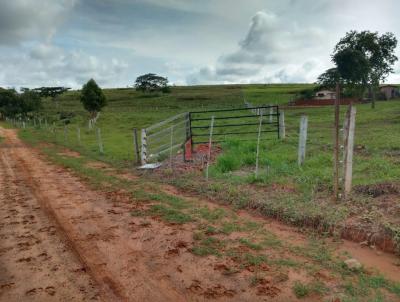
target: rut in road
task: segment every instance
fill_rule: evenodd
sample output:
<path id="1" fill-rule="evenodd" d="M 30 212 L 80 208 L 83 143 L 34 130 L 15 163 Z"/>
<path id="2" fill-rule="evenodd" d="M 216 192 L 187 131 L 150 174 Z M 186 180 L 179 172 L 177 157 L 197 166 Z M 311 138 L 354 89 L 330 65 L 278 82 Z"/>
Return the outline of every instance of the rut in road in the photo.
<path id="1" fill-rule="evenodd" d="M 20 145 L 4 145 L 0 146 L 0 301 L 94 301 L 99 300 L 97 285 L 86 272 L 77 256 L 66 243 L 55 224 L 42 209 L 40 204 L 17 170 L 15 164 L 10 156 L 10 148 L 20 148 Z"/>
<path id="2" fill-rule="evenodd" d="M 194 221 L 183 224 L 169 223 L 156 215 L 144 216 L 130 214 L 144 211 L 153 201 L 146 203 L 135 202 L 126 193 L 105 189 L 104 192 L 93 190 L 79 178 L 64 168 L 53 165 L 44 160 L 37 150 L 24 146 L 17 137 L 15 131 L 0 129 L 0 135 L 7 139 L 0 149 L 2 160 L 2 169 L 15 178 L 15 190 L 22 192 L 28 191 L 40 208 L 40 213 L 45 213 L 54 218 L 56 224 L 63 232 L 66 240 L 77 254 L 87 270 L 98 286 L 99 295 L 94 297 L 106 301 L 203 301 L 218 298 L 218 301 L 296 301 L 292 288 L 293 280 L 308 282 L 311 276 L 302 268 L 294 269 L 286 268 L 287 273 L 283 279 L 280 265 L 278 270 L 261 264 L 257 267 L 266 278 L 254 279 L 254 266 L 244 266 L 236 261 L 234 256 L 225 258 L 212 255 L 201 257 L 195 256 L 191 249 L 194 245 L 194 235 L 200 228 Z M 252 221 L 259 220 L 261 228 L 269 229 L 280 237 L 297 244 L 303 244 L 306 240 L 304 235 L 298 233 L 286 226 L 267 221 L 260 217 L 256 218 L 242 211 L 236 214 L 242 217 L 247 217 Z M 376 259 L 379 267 L 388 267 L 387 272 L 391 272 L 396 280 L 399 275 L 398 267 L 393 268 L 394 258 L 372 255 L 370 251 L 363 250 L 358 253 L 367 260 Z M 288 249 L 278 250 L 268 249 L 268 258 L 278 260 L 285 259 L 285 255 L 281 255 L 282 250 L 288 256 L 294 256 Z M 250 235 L 244 231 L 222 236 L 238 245 L 238 237 Z M 208 201 L 196 199 L 196 204 L 213 208 L 221 207 Z M 322 271 L 334 290 L 339 287 L 327 272 Z M 248 247 L 241 244 L 236 247 L 241 251 L 250 252 Z M 321 301 L 319 296 L 307 297 L 308 301 Z M 171 187 L 171 195 L 180 194 Z M 5 285 L 6 290 L 11 290 L 13 285 Z M 17 192 L 10 192 L 11 196 L 18 196 Z M 251 284 L 249 280 L 255 280 L 260 283 Z M 1 261 L 10 261 L 0 255 Z M 296 255 L 299 261 L 308 261 Z M 7 209 L 12 210 L 16 205 L 12 205 Z M 35 228 L 32 235 L 36 236 Z M 350 246 L 352 251 L 358 251 Z"/>
<path id="3" fill-rule="evenodd" d="M 0 128 L 0 135 L 6 138 L 6 146 L 0 151 L 7 156 L 7 161 L 12 165 L 12 170 L 21 180 L 18 186 L 28 186 L 44 210 L 52 216 L 63 231 L 68 241 L 77 253 L 98 285 L 101 299 L 107 301 L 206 301 L 217 298 L 221 301 L 251 301 L 260 300 L 258 287 L 249 287 L 249 282 L 252 272 L 245 270 L 232 277 L 218 272 L 220 259 L 213 257 L 197 257 L 189 250 L 193 243 L 193 233 L 198 227 L 194 224 L 175 224 L 167 223 L 156 217 L 132 217 L 131 212 L 138 209 L 139 204 L 123 198 L 114 199 L 101 192 L 91 190 L 82 180 L 63 168 L 55 166 L 43 160 L 38 152 L 21 144 L 14 131 Z M 289 301 L 295 299 L 289 287 L 279 289 L 274 286 L 261 285 L 262 294 L 270 297 L 270 301 Z"/>
<path id="4" fill-rule="evenodd" d="M 10 164 L 8 170 L 10 174 L 14 174 L 19 179 L 16 183 L 17 188 L 28 186 L 33 192 L 41 207 L 55 219 L 70 243 L 99 285 L 102 298 L 107 301 L 186 301 L 185 295 L 177 292 L 166 276 L 154 274 L 153 267 L 157 267 L 157 259 L 151 259 L 142 248 L 140 242 L 147 239 L 142 237 L 136 242 L 131 240 L 132 232 L 126 223 L 126 230 L 121 225 L 121 217 L 112 213 L 117 213 L 115 206 L 101 194 L 90 190 L 78 179 L 63 169 L 49 164 L 39 158 L 36 152 L 22 144 L 14 131 L 2 129 L 1 135 L 7 139 L 1 150 L 4 163 Z M 146 237 L 152 236 L 147 233 L 142 236 Z M 129 217 L 129 204 L 126 213 Z"/>

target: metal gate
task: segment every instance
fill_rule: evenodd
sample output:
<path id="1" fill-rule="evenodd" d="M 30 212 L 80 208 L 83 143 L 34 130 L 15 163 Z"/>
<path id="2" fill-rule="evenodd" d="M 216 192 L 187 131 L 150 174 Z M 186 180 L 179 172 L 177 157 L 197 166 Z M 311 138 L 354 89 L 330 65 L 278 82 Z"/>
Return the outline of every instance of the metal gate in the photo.
<path id="1" fill-rule="evenodd" d="M 255 140 L 258 134 L 258 130 L 260 123 L 260 117 L 262 117 L 262 128 L 260 132 L 264 134 L 271 133 L 275 133 L 279 139 L 279 116 L 280 114 L 278 106 L 259 106 L 257 107 L 252 107 L 229 109 L 212 110 L 191 112 L 189 113 L 190 123 L 190 135 L 193 145 L 208 143 L 207 139 L 209 135 L 211 117 L 214 116 L 213 135 L 213 142 L 219 143 L 224 141 L 229 138 L 233 138 L 241 141 L 250 140 Z M 272 139 L 264 135 L 262 137 L 263 140 Z"/>
<path id="2" fill-rule="evenodd" d="M 258 134 L 260 123 L 260 117 L 262 117 L 261 124 L 262 128 L 260 132 L 262 135 L 261 140 L 266 140 L 271 139 L 271 136 L 266 137 L 266 133 L 275 134 L 279 139 L 280 114 L 278 106 L 264 106 L 252 107 L 247 105 L 245 108 L 239 108 L 186 112 L 177 115 L 142 130 L 141 135 L 141 162 L 144 164 L 154 161 L 160 161 L 173 152 L 183 149 L 184 159 L 190 159 L 194 144 L 209 144 L 207 139 L 209 135 L 211 118 L 214 117 L 213 132 L 213 143 L 220 143 L 225 141 L 229 138 L 233 138 L 242 141 L 247 141 L 255 140 Z"/>
<path id="3" fill-rule="evenodd" d="M 189 129 L 190 121 L 188 112 L 179 114 L 161 122 L 141 130 L 141 162 L 144 164 L 154 161 L 160 161 L 171 152 L 179 150 L 188 139 L 189 137 Z"/>

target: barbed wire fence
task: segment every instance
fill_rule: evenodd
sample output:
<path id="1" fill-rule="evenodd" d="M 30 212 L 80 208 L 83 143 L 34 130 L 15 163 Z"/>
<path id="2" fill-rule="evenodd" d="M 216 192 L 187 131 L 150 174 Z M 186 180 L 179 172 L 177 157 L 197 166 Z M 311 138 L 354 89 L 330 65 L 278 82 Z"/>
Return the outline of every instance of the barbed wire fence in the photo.
<path id="1" fill-rule="evenodd" d="M 132 129 L 131 133 L 118 133 L 121 142 L 126 142 L 118 146 L 115 145 L 117 135 L 114 129 L 101 128 L 97 126 L 90 130 L 84 124 L 75 125 L 63 124 L 47 117 L 33 118 L 6 118 L 6 121 L 15 127 L 23 129 L 31 128 L 40 131 L 46 140 L 68 147 L 86 151 L 104 158 L 118 159 L 130 163 L 134 166 L 138 164 L 144 165 L 169 159 L 169 167 L 173 169 L 173 156 L 182 150 L 184 160 L 187 148 L 192 148 L 196 143 L 216 144 L 221 143 L 229 136 L 230 132 L 224 131 L 231 126 L 238 126 L 234 123 L 215 123 L 219 121 L 227 120 L 234 121 L 231 116 L 219 115 L 212 111 L 187 112 L 176 115 L 168 119 L 143 129 Z M 257 134 L 254 138 L 249 138 L 257 145 L 257 159 L 260 152 L 259 148 L 260 142 L 259 137 L 263 130 L 260 125 L 274 125 L 278 127 L 278 134 L 277 138 L 292 144 L 297 140 L 298 144 L 297 154 L 299 167 L 308 161 L 307 153 L 309 148 L 322 149 L 331 152 L 334 146 L 329 143 L 331 137 L 326 135 L 327 130 L 333 131 L 333 125 L 323 123 L 309 118 L 304 110 L 286 107 L 282 110 L 277 106 L 257 106 L 245 101 L 245 107 L 252 115 L 246 118 L 257 118 L 256 123 L 246 121 L 246 124 L 257 124 L 255 130 L 250 132 Z M 352 155 L 351 151 L 354 146 L 354 134 L 355 120 L 351 121 L 347 116 L 355 116 L 355 111 L 346 115 L 345 123 L 341 129 L 343 143 L 341 148 L 342 154 L 340 163 L 342 164 L 340 182 L 347 193 L 351 185 Z M 208 112 L 214 116 L 213 128 L 225 130 L 220 133 L 216 130 L 211 137 L 211 142 L 196 141 L 196 133 L 198 138 L 204 134 L 194 131 L 205 130 L 204 135 L 209 136 L 210 125 L 200 125 L 201 120 L 209 123 L 212 116 L 203 116 Z M 256 178 L 258 173 L 258 160 L 256 160 L 255 172 Z M 245 135 L 235 130 L 231 132 L 236 133 L 244 139 Z M 222 135 L 223 139 L 215 139 Z M 210 162 L 209 155 L 206 163 Z M 219 110 L 222 114 L 225 110 Z M 190 139 L 190 145 L 186 144 Z"/>

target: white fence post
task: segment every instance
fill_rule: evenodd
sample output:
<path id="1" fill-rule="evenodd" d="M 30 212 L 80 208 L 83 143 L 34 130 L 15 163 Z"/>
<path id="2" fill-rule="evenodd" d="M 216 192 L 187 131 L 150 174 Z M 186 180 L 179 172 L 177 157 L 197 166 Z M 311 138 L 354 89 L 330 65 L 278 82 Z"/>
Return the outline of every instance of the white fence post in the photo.
<path id="1" fill-rule="evenodd" d="M 299 141 L 298 154 L 298 165 L 300 166 L 304 163 L 305 159 L 306 149 L 307 131 L 308 123 L 308 117 L 304 115 L 301 116 L 300 125 Z"/>
<path id="2" fill-rule="evenodd" d="M 101 134 L 101 129 L 99 128 L 96 129 L 98 143 L 99 147 L 99 151 L 102 155 L 104 153 L 103 144 Z"/>
<path id="3" fill-rule="evenodd" d="M 173 124 L 170 128 L 170 167 L 172 170 L 172 163 L 173 147 L 173 136 L 174 130 L 174 126 Z"/>
<path id="4" fill-rule="evenodd" d="M 280 133 L 279 137 L 282 139 L 284 139 L 286 134 L 285 129 L 285 120 L 284 111 L 280 111 L 279 120 L 279 129 Z"/>
<path id="5" fill-rule="evenodd" d="M 64 143 L 67 144 L 68 140 L 68 132 L 67 127 L 68 126 L 64 125 Z"/>
<path id="6" fill-rule="evenodd" d="M 347 198 L 351 191 L 352 185 L 352 174 L 353 156 L 354 142 L 355 124 L 356 108 L 352 106 L 350 108 L 350 113 L 346 135 L 346 139 L 347 143 L 345 147 L 344 174 L 344 198 Z"/>
<path id="7" fill-rule="evenodd" d="M 268 105 L 271 106 L 269 112 L 269 123 L 272 123 L 273 121 L 274 108 L 273 108 L 271 104 Z"/>
<path id="8" fill-rule="evenodd" d="M 147 162 L 147 134 L 146 129 L 142 129 L 141 132 L 141 161 L 142 165 L 145 165 Z"/>
<path id="9" fill-rule="evenodd" d="M 257 141 L 256 158 L 255 174 L 255 178 L 259 177 L 258 176 L 259 157 L 259 148 L 261 135 L 262 123 L 263 116 L 261 113 L 259 120 L 259 125 Z"/>
<path id="10" fill-rule="evenodd" d="M 209 165 L 211 160 L 212 144 L 212 139 L 214 123 L 214 116 L 212 116 L 210 125 L 209 140 L 209 145 L 208 156 L 206 170 L 206 179 L 208 182 L 209 176 Z"/>

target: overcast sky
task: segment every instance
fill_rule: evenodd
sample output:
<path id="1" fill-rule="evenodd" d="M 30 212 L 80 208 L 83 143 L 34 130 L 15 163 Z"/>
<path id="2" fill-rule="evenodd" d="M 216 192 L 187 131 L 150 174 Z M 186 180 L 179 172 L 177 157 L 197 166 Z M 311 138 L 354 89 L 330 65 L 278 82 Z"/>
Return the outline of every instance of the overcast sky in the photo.
<path id="1" fill-rule="evenodd" d="M 152 72 L 168 77 L 171 82 L 180 85 L 192 84 L 313 82 L 320 73 L 331 66 L 330 55 L 336 42 L 349 30 L 368 30 L 382 32 L 392 31 L 400 39 L 400 1 L 395 0 L 192 0 L 0 0 L 0 87 L 29 87 L 62 85 L 77 88 L 93 77 L 102 87 L 124 87 L 132 85 L 136 77 L 144 73 Z M 400 82 L 400 64 L 395 65 L 396 73 L 389 77 L 388 82 Z M 396 52 L 400 58 L 400 46 Z"/>

